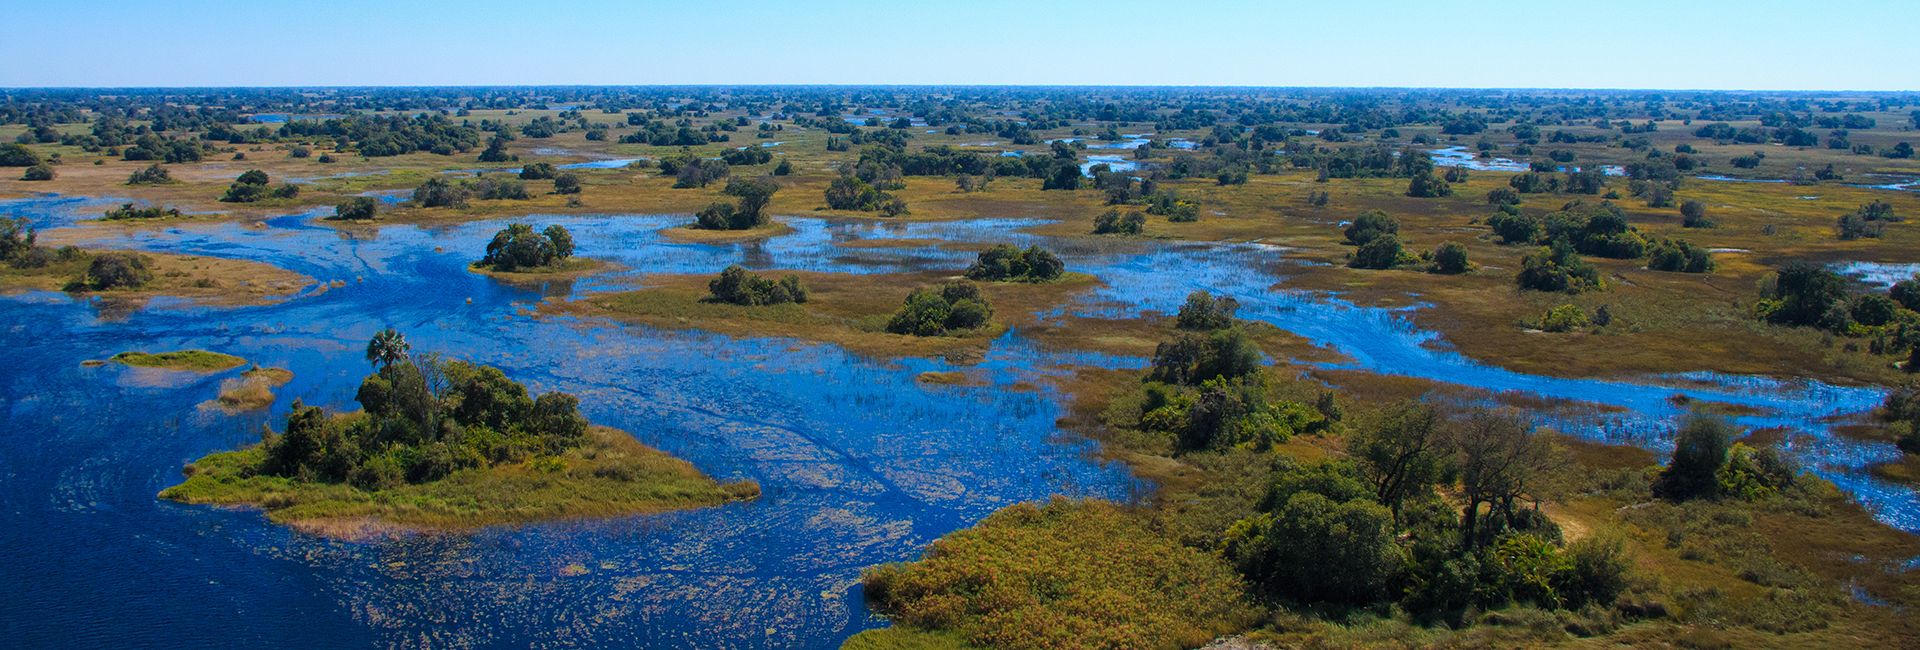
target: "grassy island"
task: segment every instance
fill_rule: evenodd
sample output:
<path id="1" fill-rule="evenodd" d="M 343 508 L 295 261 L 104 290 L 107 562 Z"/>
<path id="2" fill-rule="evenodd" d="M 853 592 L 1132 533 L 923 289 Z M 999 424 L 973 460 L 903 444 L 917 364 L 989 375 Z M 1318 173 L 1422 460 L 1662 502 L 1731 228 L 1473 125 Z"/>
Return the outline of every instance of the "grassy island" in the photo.
<path id="1" fill-rule="evenodd" d="M 24 219 L 0 219 L 0 291 L 63 291 L 76 296 L 92 296 L 137 304 L 157 296 L 173 296 L 205 304 L 227 306 L 264 305 L 282 300 L 313 284 L 312 278 L 267 264 L 242 260 L 165 253 L 83 249 L 73 246 L 49 247 L 38 243 L 35 231 Z"/>
<path id="2" fill-rule="evenodd" d="M 389 329 L 369 344 L 369 357 L 380 369 L 365 379 L 357 395 L 362 411 L 334 414 L 296 402 L 281 433 L 268 433 L 258 446 L 207 455 L 185 467 L 186 481 L 163 491 L 159 497 L 186 503 L 258 507 L 273 521 L 321 535 L 352 538 L 412 531 L 456 530 L 557 519 L 618 516 L 711 505 L 758 496 L 758 486 L 752 482 L 718 483 L 686 462 L 643 445 L 622 431 L 587 424 L 573 396 L 555 392 L 534 397 L 494 367 L 407 353 L 405 341 Z"/>
<path id="3" fill-rule="evenodd" d="M 571 279 L 602 271 L 608 264 L 600 261 L 573 257 L 574 243 L 570 232 L 564 226 L 554 225 L 537 232 L 530 224 L 514 223 L 496 234 L 489 244 L 483 258 L 469 266 L 470 270 L 500 279 L 514 281 Z"/>
<path id="4" fill-rule="evenodd" d="M 245 364 L 245 360 L 237 356 L 196 349 L 155 353 L 132 351 L 115 354 L 110 360 L 127 366 L 199 372 L 216 372 L 233 368 Z"/>

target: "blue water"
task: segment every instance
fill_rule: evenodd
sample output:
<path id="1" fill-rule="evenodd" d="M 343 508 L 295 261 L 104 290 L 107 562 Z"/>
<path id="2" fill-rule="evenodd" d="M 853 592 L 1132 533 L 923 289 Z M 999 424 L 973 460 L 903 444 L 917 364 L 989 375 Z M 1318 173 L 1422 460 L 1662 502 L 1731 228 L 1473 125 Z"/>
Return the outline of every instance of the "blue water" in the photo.
<path id="1" fill-rule="evenodd" d="M 1529 162 L 1501 157 L 1489 158 L 1481 158 L 1464 146 L 1457 145 L 1428 151 L 1435 165 L 1443 167 L 1457 167 L 1479 171 L 1493 171 L 1524 172 L 1530 169 Z"/>
<path id="2" fill-rule="evenodd" d="M 1838 438 L 1822 419 L 1872 408 L 1880 390 L 1702 373 L 1631 381 L 1545 378 L 1477 364 L 1408 322 L 1405 311 L 1357 306 L 1333 297 L 1274 289 L 1297 265 L 1273 246 L 1052 240 L 1020 232 L 1044 221 L 1004 219 L 938 223 L 841 222 L 782 216 L 795 232 L 762 243 L 720 245 L 676 243 L 657 234 L 686 216 L 530 216 L 573 229 L 582 255 L 619 262 L 628 270 L 533 288 L 507 286 L 463 269 L 501 221 L 436 228 L 388 226 L 371 235 L 314 225 L 317 212 L 268 220 L 265 228 L 216 223 L 115 234 L 101 244 L 268 261 L 337 285 L 267 307 L 216 310 L 172 303 L 126 315 L 105 314 L 55 293 L 0 300 L 0 343 L 11 355 L 0 371 L 0 518 L 0 581 L 31 587 L 0 590 L 0 625 L 10 645 L 647 645 L 669 647 L 825 647 L 874 624 L 854 587 L 861 567 L 916 557 L 928 542 L 1008 504 L 1058 493 L 1124 498 L 1146 489 L 1122 469 L 1090 460 L 1088 444 L 1059 436 L 1057 396 L 1014 388 L 1080 365 L 1139 368 L 1145 359 L 1045 349 L 1009 332 L 975 368 L 989 387 L 922 386 L 917 373 L 951 368 L 938 360 L 872 361 L 823 345 L 776 339 L 743 339 L 532 315 L 538 302 L 642 283 L 648 273 L 710 272 L 727 264 L 867 273 L 964 266 L 971 254 L 938 246 L 841 247 L 858 240 L 1006 241 L 1052 245 L 1072 269 L 1100 276 L 1106 285 L 1062 311 L 1107 317 L 1173 311 L 1189 291 L 1202 288 L 1238 297 L 1242 316 L 1275 324 L 1340 354 L 1328 365 L 1619 407 L 1547 415 L 1544 422 L 1582 437 L 1666 449 L 1677 395 L 1757 409 L 1741 425 L 1791 427 L 1786 449 L 1896 527 L 1920 531 L 1920 503 L 1912 490 L 1871 479 L 1863 466 L 1899 454 L 1892 446 Z M 685 458 L 722 480 L 752 478 L 765 489 L 758 501 L 670 514 L 362 543 L 328 542 L 268 524 L 257 513 L 163 503 L 153 497 L 193 457 L 250 443 L 297 399 L 350 409 L 367 337 L 388 324 L 405 331 L 417 349 L 482 360 L 537 389 L 582 395 L 589 417 Z M 234 417 L 198 409 L 232 373 L 186 378 L 80 362 L 128 349 L 211 348 L 295 371 L 271 412 Z M 48 229 L 92 217 L 110 199 L 44 197 L 0 204 Z"/>
<path id="3" fill-rule="evenodd" d="M 1831 265 L 1832 270 L 1839 274 L 1853 279 L 1872 288 L 1884 291 L 1894 284 L 1920 275 L 1920 263 L 1889 263 L 1854 261 L 1838 263 Z"/>

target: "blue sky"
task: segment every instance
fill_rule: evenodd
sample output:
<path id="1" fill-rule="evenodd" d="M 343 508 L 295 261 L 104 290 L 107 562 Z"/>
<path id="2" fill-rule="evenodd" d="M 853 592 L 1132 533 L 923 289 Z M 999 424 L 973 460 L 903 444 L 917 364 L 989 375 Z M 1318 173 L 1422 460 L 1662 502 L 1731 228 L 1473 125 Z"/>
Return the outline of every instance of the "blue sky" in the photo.
<path id="1" fill-rule="evenodd" d="M 0 86 L 627 84 L 1068 84 L 1920 90 L 1920 40 L 1912 36 L 1920 11 L 1914 0 L 1615 0 L 1604 2 L 1433 0 L 1170 0 L 1162 2 L 1065 0 L 920 2 L 684 0 L 680 2 L 569 0 L 503 2 L 135 0 L 0 0 Z"/>

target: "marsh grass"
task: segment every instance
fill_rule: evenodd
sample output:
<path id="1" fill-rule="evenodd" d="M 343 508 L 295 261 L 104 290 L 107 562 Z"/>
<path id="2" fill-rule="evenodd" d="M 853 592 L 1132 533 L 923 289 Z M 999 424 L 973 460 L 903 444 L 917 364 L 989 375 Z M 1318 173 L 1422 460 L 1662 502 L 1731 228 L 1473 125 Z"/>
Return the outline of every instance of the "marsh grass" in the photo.
<path id="1" fill-rule="evenodd" d="M 290 371 L 278 368 L 261 368 L 257 366 L 243 373 L 241 377 L 223 380 L 216 399 L 203 405 L 214 407 L 231 414 L 251 410 L 261 409 L 270 406 L 277 399 L 272 390 L 292 380 L 293 375 Z"/>
<path id="2" fill-rule="evenodd" d="M 1239 576 L 1219 557 L 1181 545 L 1144 525 L 1144 520 L 1109 502 L 1056 500 L 1045 505 L 1023 504 L 1005 508 L 972 527 L 940 539 L 919 562 L 879 566 L 863 574 L 867 597 L 899 624 L 915 628 L 950 629 L 967 642 L 986 647 L 1106 648 L 1192 648 L 1250 624 L 1255 616 Z"/>

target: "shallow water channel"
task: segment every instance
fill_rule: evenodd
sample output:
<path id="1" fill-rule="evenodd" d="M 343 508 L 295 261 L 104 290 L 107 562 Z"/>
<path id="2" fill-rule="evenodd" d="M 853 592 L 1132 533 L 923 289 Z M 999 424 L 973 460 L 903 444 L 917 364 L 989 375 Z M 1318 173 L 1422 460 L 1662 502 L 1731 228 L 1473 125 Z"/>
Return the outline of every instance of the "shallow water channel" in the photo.
<path id="1" fill-rule="evenodd" d="M 1106 284 L 1067 310 L 1119 316 L 1174 309 L 1189 291 L 1202 288 L 1238 297 L 1245 318 L 1267 321 L 1341 353 L 1339 366 L 1608 406 L 1548 422 L 1579 436 L 1664 449 L 1677 395 L 1749 407 L 1743 425 L 1791 427 L 1787 449 L 1899 528 L 1920 531 L 1920 502 L 1912 491 L 1869 478 L 1862 467 L 1898 451 L 1834 436 L 1821 418 L 1871 409 L 1883 396 L 1878 390 L 1705 374 L 1606 381 L 1529 376 L 1475 363 L 1409 323 L 1402 311 L 1354 306 L 1335 297 L 1272 289 L 1294 267 L 1283 248 L 1255 245 L 1055 241 L 1016 232 L 1041 220 L 889 224 L 782 217 L 796 232 L 761 243 L 709 245 L 667 241 L 657 230 L 690 221 L 686 215 L 529 216 L 572 229 L 581 255 L 615 261 L 627 270 L 536 288 L 511 286 L 464 270 L 503 221 L 350 233 L 315 224 L 317 211 L 252 225 L 206 224 L 112 234 L 98 245 L 258 260 L 335 283 L 272 306 L 216 310 L 162 300 L 132 314 L 107 314 L 57 293 L 0 298 L 0 345 L 11 352 L 0 370 L 0 554 L 1 629 L 21 645 L 572 645 L 829 648 L 861 629 L 883 624 L 866 612 L 855 584 L 861 567 L 915 558 L 930 541 L 1012 503 L 1062 494 L 1125 499 L 1149 489 L 1121 468 L 1090 459 L 1090 444 L 1059 433 L 1057 395 L 1014 387 L 1071 365 L 1140 367 L 1145 359 L 1041 350 L 1013 331 L 977 367 L 988 386 L 930 386 L 914 380 L 919 372 L 950 368 L 933 360 L 873 361 L 824 345 L 776 339 L 746 339 L 532 315 L 539 301 L 628 286 L 651 273 L 712 273 L 726 265 L 864 273 L 966 266 L 970 253 L 921 245 L 925 240 L 1045 243 Z M 194 457 L 255 442 L 263 425 L 278 423 L 294 398 L 338 409 L 352 409 L 367 338 L 389 324 L 404 332 L 416 348 L 494 364 L 535 391 L 572 391 L 593 421 L 624 429 L 724 480 L 752 478 L 765 489 L 760 500 L 694 511 L 363 543 L 328 541 L 269 524 L 256 512 L 179 505 L 154 499 Z M 234 417 L 199 408 L 232 373 L 184 377 L 80 362 L 125 350 L 213 349 L 295 372 L 272 411 Z M 30 217 L 44 230 L 96 215 L 114 200 L 51 196 L 0 203 L 0 212 Z M 842 247 L 842 242 L 888 239 L 903 245 Z"/>

